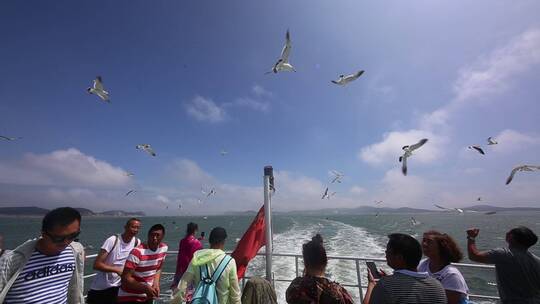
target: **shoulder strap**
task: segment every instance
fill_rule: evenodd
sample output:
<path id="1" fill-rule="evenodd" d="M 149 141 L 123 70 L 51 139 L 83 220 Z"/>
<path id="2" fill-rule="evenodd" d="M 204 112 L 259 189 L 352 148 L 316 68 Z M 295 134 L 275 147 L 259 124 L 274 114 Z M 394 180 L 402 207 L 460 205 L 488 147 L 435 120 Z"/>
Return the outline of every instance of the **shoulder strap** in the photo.
<path id="1" fill-rule="evenodd" d="M 226 254 L 214 272 L 212 276 L 212 280 L 215 282 L 217 282 L 221 276 L 227 266 L 232 259 L 232 257 Z"/>

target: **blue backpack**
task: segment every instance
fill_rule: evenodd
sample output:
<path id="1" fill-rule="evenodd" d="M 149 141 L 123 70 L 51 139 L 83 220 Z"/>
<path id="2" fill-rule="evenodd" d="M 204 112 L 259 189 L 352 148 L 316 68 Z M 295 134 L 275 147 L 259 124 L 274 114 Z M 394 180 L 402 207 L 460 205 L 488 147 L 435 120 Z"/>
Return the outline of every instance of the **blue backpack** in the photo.
<path id="1" fill-rule="evenodd" d="M 229 255 L 225 255 L 212 275 L 210 276 L 207 264 L 199 266 L 201 280 L 197 286 L 192 298 L 190 304 L 219 304 L 216 289 L 216 283 L 220 278 L 224 271 L 227 266 L 232 259 Z"/>

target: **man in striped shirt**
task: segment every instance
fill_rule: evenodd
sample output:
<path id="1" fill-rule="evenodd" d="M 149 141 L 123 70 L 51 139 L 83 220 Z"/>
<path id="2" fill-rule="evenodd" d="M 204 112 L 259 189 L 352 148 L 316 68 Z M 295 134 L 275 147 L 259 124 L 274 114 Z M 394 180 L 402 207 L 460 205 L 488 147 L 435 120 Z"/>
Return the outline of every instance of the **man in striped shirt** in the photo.
<path id="1" fill-rule="evenodd" d="M 83 289 L 83 274 L 84 252 L 82 245 L 74 241 L 80 233 L 81 214 L 76 210 L 69 207 L 55 209 L 47 213 L 42 222 L 42 235 L 39 239 L 29 240 L 12 251 L 4 255 L 0 261 L 0 303 L 11 304 L 36 304 L 40 303 L 57 304 L 84 304 Z"/>
<path id="2" fill-rule="evenodd" d="M 368 288 L 363 303 L 366 304 L 391 304 L 395 303 L 406 304 L 446 304 L 447 300 L 445 292 L 440 282 L 429 276 L 427 272 L 417 272 L 417 268 L 422 256 L 422 251 L 420 243 L 414 238 L 409 235 L 398 233 L 388 235 L 389 239 L 385 253 L 388 266 L 395 270 L 393 275 L 386 276 L 383 272 L 383 277 L 377 282 L 368 269 Z"/>
<path id="3" fill-rule="evenodd" d="M 118 293 L 117 302 L 124 303 L 151 304 L 155 298 L 159 298 L 160 290 L 160 281 L 161 269 L 169 246 L 162 242 L 165 232 L 165 228 L 160 224 L 156 224 L 149 229 L 147 242 L 140 245 L 133 249 L 128 257 L 124 267 L 121 279 L 121 287 Z"/>

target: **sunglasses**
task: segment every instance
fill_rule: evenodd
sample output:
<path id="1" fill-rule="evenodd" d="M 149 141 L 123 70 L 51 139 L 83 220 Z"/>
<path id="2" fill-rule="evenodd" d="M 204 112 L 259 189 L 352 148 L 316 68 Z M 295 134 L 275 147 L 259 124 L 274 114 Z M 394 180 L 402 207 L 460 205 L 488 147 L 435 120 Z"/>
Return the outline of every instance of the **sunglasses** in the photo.
<path id="1" fill-rule="evenodd" d="M 78 231 L 73 233 L 65 236 L 56 236 L 51 234 L 47 232 L 44 232 L 51 240 L 54 243 L 64 243 L 67 241 L 71 242 L 72 241 L 78 237 L 81 232 L 80 230 Z"/>

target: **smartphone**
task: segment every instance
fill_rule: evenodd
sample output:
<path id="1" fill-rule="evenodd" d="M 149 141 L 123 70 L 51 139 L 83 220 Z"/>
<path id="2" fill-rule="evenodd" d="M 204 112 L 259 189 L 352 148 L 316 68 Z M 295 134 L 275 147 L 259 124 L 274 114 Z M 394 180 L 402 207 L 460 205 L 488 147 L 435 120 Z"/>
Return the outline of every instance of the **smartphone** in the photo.
<path id="1" fill-rule="evenodd" d="M 201 237 L 204 238 L 205 236 L 205 232 L 203 232 L 205 231 L 201 232 Z"/>
<path id="2" fill-rule="evenodd" d="M 370 271 L 373 277 L 377 280 L 381 278 L 382 277 L 376 266 L 376 264 L 372 261 L 366 261 L 366 265 L 367 267 Z"/>

